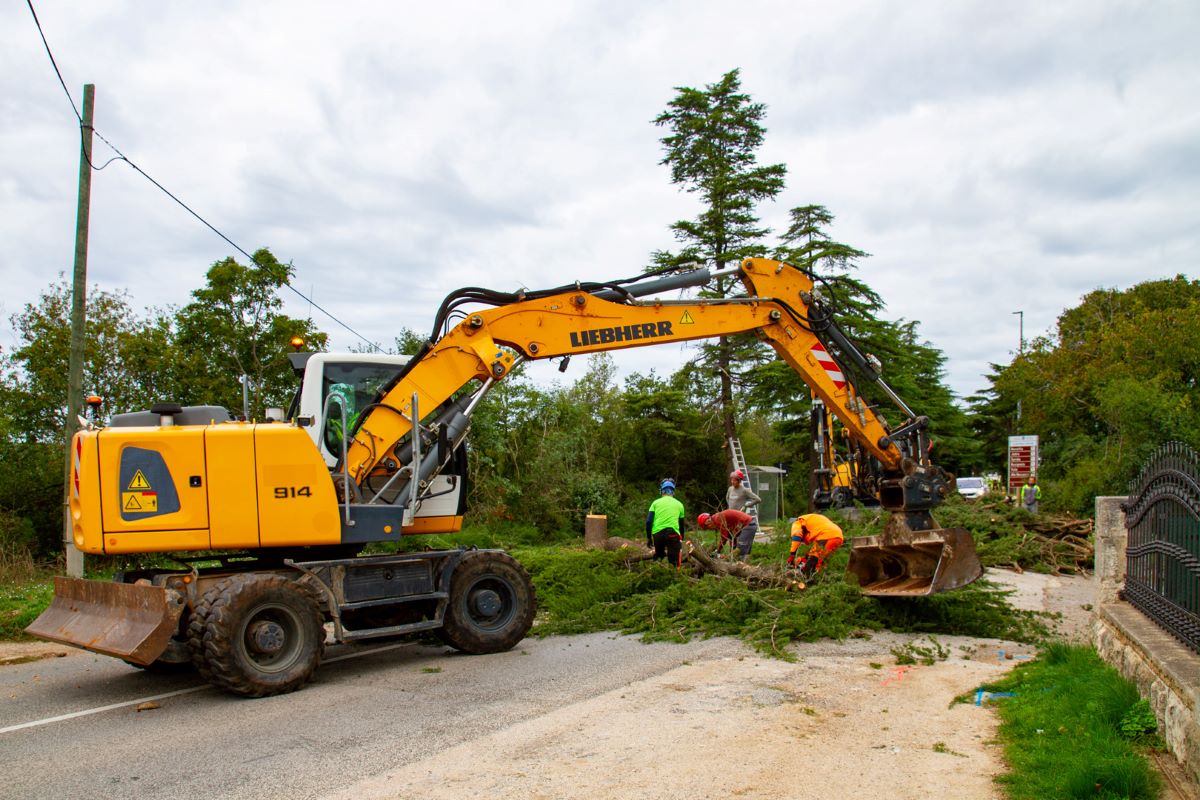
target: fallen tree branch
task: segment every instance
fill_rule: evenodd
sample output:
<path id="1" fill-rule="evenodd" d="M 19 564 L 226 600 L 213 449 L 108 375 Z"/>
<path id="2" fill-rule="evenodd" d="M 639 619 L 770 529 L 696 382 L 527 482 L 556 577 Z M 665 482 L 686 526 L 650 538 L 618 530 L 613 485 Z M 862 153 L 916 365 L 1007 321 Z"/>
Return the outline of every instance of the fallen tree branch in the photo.
<path id="1" fill-rule="evenodd" d="M 789 590 L 797 590 L 805 588 L 804 583 L 776 568 L 714 558 L 703 543 L 688 538 L 685 543 L 689 560 L 702 572 L 719 576 L 729 576 L 736 577 L 746 582 L 748 586 L 759 588 L 768 587 Z"/>
<path id="2" fill-rule="evenodd" d="M 704 543 L 690 538 L 683 541 L 683 552 L 689 562 L 699 574 L 709 574 L 734 577 L 744 581 L 750 588 L 781 588 L 785 590 L 799 590 L 805 588 L 805 583 L 777 568 L 715 558 Z M 601 546 L 602 550 L 620 552 L 624 555 L 627 565 L 653 559 L 654 551 L 642 543 L 620 537 L 608 537 Z"/>

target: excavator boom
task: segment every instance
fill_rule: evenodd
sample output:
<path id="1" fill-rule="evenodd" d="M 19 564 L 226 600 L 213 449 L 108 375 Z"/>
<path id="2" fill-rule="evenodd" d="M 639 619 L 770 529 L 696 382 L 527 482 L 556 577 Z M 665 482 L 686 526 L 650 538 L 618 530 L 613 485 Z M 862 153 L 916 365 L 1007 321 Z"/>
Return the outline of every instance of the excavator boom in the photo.
<path id="1" fill-rule="evenodd" d="M 941 533 L 929 512 L 949 492 L 949 475 L 928 461 L 925 417 L 916 417 L 879 378 L 874 369 L 839 330 L 814 294 L 812 278 L 792 265 L 767 259 L 748 259 L 724 275 L 736 274 L 746 288 L 747 296 L 712 300 L 639 299 L 645 295 L 713 280 L 707 270 L 673 276 L 643 285 L 584 285 L 507 297 L 477 289 L 463 298 L 495 305 L 473 313 L 421 351 L 360 420 L 340 469 L 360 495 L 370 478 L 386 475 L 410 501 L 409 514 L 420 501 L 421 489 L 437 472 L 447 453 L 467 434 L 469 412 L 483 392 L 510 373 L 519 360 L 552 358 L 753 332 L 773 347 L 868 453 L 883 466 L 878 499 L 895 516 L 885 541 L 854 546 L 851 568 L 869 594 L 927 594 L 953 587 L 939 579 L 951 562 L 962 567 L 950 571 L 970 582 L 982 573 L 969 536 Z M 833 351 L 848 359 L 893 398 L 906 420 L 892 428 L 867 404 Z M 482 388 L 465 406 L 452 398 L 474 380 Z M 929 569 L 930 553 L 938 542 L 954 539 L 954 547 L 943 547 Z"/>

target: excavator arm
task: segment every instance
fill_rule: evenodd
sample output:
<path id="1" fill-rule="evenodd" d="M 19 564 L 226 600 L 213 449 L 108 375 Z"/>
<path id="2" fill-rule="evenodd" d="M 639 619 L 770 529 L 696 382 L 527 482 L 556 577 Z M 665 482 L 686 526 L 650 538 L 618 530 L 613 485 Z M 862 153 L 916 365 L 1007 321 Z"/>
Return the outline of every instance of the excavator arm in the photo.
<path id="1" fill-rule="evenodd" d="M 469 313 L 443 336 L 426 345 L 361 418 L 339 470 L 359 502 L 376 502 L 384 492 L 367 488 L 382 479 L 407 506 L 406 515 L 414 513 L 423 491 L 467 433 L 471 411 L 490 387 L 510 374 L 518 362 L 726 336 L 752 331 L 771 346 L 884 469 L 879 502 L 894 514 L 888 529 L 898 535 L 939 530 L 929 512 L 949 491 L 949 476 L 928 461 L 924 444 L 927 418 L 914 416 L 880 379 L 870 362 L 842 335 L 814 293 L 811 277 L 791 265 L 767 259 L 748 259 L 724 274 L 700 270 L 662 279 L 585 285 L 513 295 L 470 290 L 462 298 L 496 305 Z M 864 400 L 831 349 L 881 385 L 907 418 L 893 429 Z M 735 274 L 745 285 L 747 296 L 708 300 L 639 299 L 671 289 L 699 285 L 721 276 Z M 901 553 L 899 565 L 872 564 L 859 578 L 877 584 L 897 578 L 905 584 L 915 564 Z M 928 593 L 936 577 L 931 573 L 921 590 L 883 593 Z M 440 329 L 454 303 L 444 304 L 435 331 Z M 474 382 L 480 386 L 474 393 L 461 392 Z"/>

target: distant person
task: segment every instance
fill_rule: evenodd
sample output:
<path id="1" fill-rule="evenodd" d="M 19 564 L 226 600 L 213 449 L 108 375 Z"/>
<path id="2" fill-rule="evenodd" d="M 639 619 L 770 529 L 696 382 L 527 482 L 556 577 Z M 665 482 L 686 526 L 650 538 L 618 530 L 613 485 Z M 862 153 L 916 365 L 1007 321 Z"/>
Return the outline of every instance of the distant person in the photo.
<path id="1" fill-rule="evenodd" d="M 842 529 L 830 519 L 820 514 L 801 515 L 794 522 L 791 529 L 791 543 L 787 566 L 798 568 L 803 575 L 811 576 L 823 569 L 827 558 L 843 544 L 844 538 Z M 801 544 L 811 544 L 810 549 L 806 555 L 797 560 L 796 555 Z"/>
<path id="2" fill-rule="evenodd" d="M 712 515 L 705 513 L 700 515 L 697 521 L 700 528 L 706 530 L 716 530 L 720 533 L 716 549 L 719 555 L 727 542 L 736 543 L 740 561 L 748 560 L 758 527 L 754 517 L 744 512 L 734 509 L 727 509 Z"/>
<path id="3" fill-rule="evenodd" d="M 674 479 L 666 478 L 660 484 L 661 496 L 651 503 L 646 521 L 647 546 L 654 549 L 654 560 L 665 558 L 677 566 L 681 566 L 681 540 L 685 511 L 683 504 L 674 497 L 675 485 Z"/>
<path id="4" fill-rule="evenodd" d="M 1041 490 L 1037 483 L 1036 476 L 1031 475 L 1027 478 L 1026 485 L 1020 488 L 1018 500 L 1020 505 L 1026 509 L 1029 513 L 1034 514 L 1038 513 L 1038 503 L 1041 497 Z"/>
<path id="5" fill-rule="evenodd" d="M 745 474 L 740 470 L 736 470 L 730 473 L 729 480 L 730 485 L 727 490 L 726 505 L 729 509 L 746 512 L 747 506 L 755 506 L 763 501 L 745 482 Z"/>

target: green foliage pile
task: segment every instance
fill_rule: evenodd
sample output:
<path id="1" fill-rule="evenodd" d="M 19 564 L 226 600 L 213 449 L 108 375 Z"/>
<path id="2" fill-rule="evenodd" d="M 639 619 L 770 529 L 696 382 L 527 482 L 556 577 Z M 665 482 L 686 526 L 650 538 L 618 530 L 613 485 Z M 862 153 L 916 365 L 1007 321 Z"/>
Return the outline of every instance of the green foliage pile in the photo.
<path id="1" fill-rule="evenodd" d="M 932 597 L 897 600 L 865 597 L 845 575 L 849 546 L 832 555 L 825 570 L 804 592 L 751 588 L 738 578 L 695 577 L 687 567 L 680 571 L 661 562 L 628 562 L 620 551 L 583 550 L 578 535 L 558 532 L 553 545 L 545 545 L 541 531 L 529 525 L 474 526 L 455 536 L 423 539 L 420 544 L 435 547 L 471 546 L 508 549 L 530 573 L 537 590 L 539 612 L 532 635 L 542 636 L 612 630 L 641 635 L 648 641 L 686 641 L 695 637 L 732 636 L 742 639 L 763 653 L 789 659 L 788 643 L 868 635 L 873 630 L 1002 638 L 1014 641 L 1040 641 L 1048 635 L 1044 615 L 1013 608 L 1005 599 L 1012 593 L 985 581 Z M 782 540 L 755 545 L 750 562 L 763 565 L 783 564 L 790 544 Z M 849 537 L 877 532 L 877 522 L 840 519 Z"/>
<path id="2" fill-rule="evenodd" d="M 990 585 L 974 585 L 955 592 L 911 600 L 887 601 L 863 596 L 831 563 L 826 575 L 802 592 L 788 592 L 777 589 L 751 589 L 738 578 L 696 577 L 661 563 L 638 562 L 627 565 L 620 553 L 566 549 L 539 548 L 513 551 L 530 572 L 537 588 L 540 613 L 533 633 L 540 636 L 606 630 L 643 635 L 647 641 L 687 641 L 695 637 L 730 636 L 739 637 L 763 653 L 789 659 L 787 644 L 824 638 L 840 639 L 884 628 L 898 631 L 971 635 L 1033 642 L 1047 633 L 1036 614 L 1013 609 L 1005 600 L 1006 593 Z"/>
<path id="3" fill-rule="evenodd" d="M 1015 693 L 997 706 L 1002 722 L 999 734 L 1011 772 L 999 778 L 1012 800 L 1040 800 L 1047 797 L 1112 800 L 1151 800 L 1158 797 L 1160 779 L 1137 748 L 1155 745 L 1153 716 L 1133 685 L 1104 663 L 1090 647 L 1057 643 L 1047 647 L 1039 659 L 1019 666 L 1001 681 L 983 688 L 992 691 Z"/>
<path id="4" fill-rule="evenodd" d="M 1048 634 L 1041 615 L 1015 609 L 1006 602 L 1008 592 L 982 581 L 958 591 L 902 601 L 865 597 L 844 576 L 848 555 L 846 547 L 832 556 L 824 573 L 803 592 L 749 588 L 743 580 L 706 575 L 697 578 L 686 568 L 681 571 L 659 562 L 627 562 L 620 552 L 586 551 L 574 546 L 541 547 L 517 544 L 511 550 L 530 572 L 538 592 L 540 610 L 535 636 L 609 630 L 642 635 L 649 641 L 686 641 L 694 637 L 736 636 L 766 654 L 789 659 L 788 643 L 826 638 L 840 639 L 882 629 L 919 633 L 957 634 L 1033 642 Z M 755 547 L 751 563 L 783 564 L 789 543 L 782 541 Z M 491 538 L 493 546 L 505 543 Z"/>
<path id="5" fill-rule="evenodd" d="M 470 547 L 507 549 L 528 569 L 538 592 L 539 613 L 533 635 L 543 636 L 611 630 L 643 635 L 647 641 L 687 641 L 694 637 L 735 636 L 766 654 L 789 659 L 788 643 L 864 635 L 879 629 L 928 634 L 955 634 L 1034 642 L 1048 635 L 1043 615 L 1014 609 L 1007 602 L 1008 592 L 982 580 L 963 589 L 926 598 L 883 600 L 861 596 L 856 585 L 846 581 L 847 547 L 832 555 L 825 571 L 806 590 L 752 589 L 737 578 L 695 577 L 688 568 L 681 571 L 660 562 L 627 562 L 622 553 L 582 549 L 578 536 L 561 530 L 549 535 L 531 524 L 512 523 L 471 527 L 453 536 L 407 538 L 402 543 L 406 549 Z M 23 638 L 19 631 L 49 604 L 52 582 L 48 578 L 12 583 L 0 598 L 0 638 Z M 782 564 L 788 551 L 787 541 L 755 546 L 752 563 Z M 113 569 L 129 567 L 130 558 L 89 559 L 90 577 L 109 578 Z M 871 522 L 845 522 L 848 535 L 873 530 Z M 367 552 L 384 552 L 396 546 L 374 544 Z M 146 556 L 139 566 L 150 566 L 162 557 Z"/>

